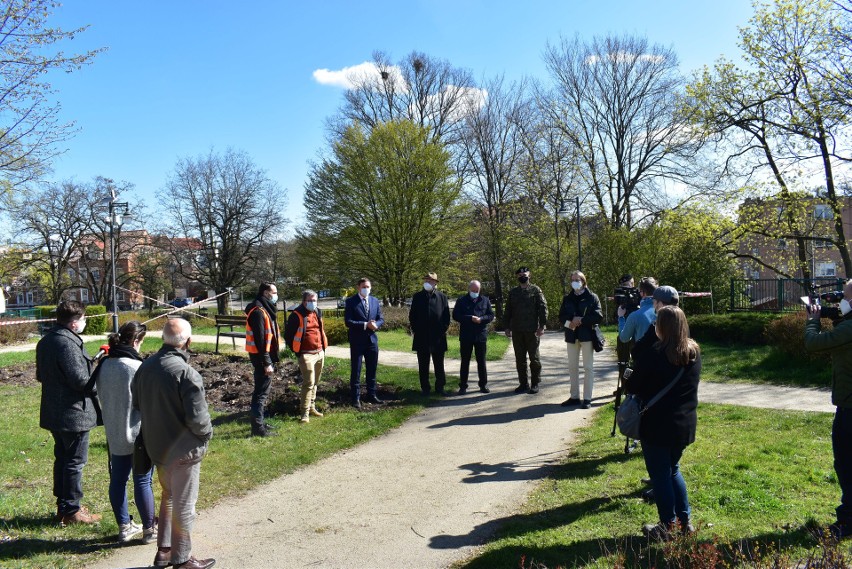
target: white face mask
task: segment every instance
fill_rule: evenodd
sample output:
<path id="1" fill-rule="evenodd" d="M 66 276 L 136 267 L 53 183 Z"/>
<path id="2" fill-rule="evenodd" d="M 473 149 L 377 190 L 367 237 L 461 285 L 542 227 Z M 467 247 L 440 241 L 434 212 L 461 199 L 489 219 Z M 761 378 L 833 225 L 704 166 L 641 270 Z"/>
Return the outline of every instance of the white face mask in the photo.
<path id="1" fill-rule="evenodd" d="M 316 302 L 307 302 L 306 305 L 307 310 L 312 312 L 315 311 L 317 306 Z"/>
<path id="2" fill-rule="evenodd" d="M 469 294 L 472 299 L 477 299 L 481 293 L 477 292 L 470 291 Z"/>
<path id="3" fill-rule="evenodd" d="M 433 286 L 432 284 L 428 282 L 424 282 L 423 285 L 424 290 L 428 292 L 432 291 L 434 287 Z"/>
<path id="4" fill-rule="evenodd" d="M 278 296 L 277 294 L 273 294 L 270 298 L 270 302 L 274 305 L 278 302 Z"/>
<path id="5" fill-rule="evenodd" d="M 81 318 L 77 321 L 76 328 L 76 333 L 78 334 L 82 334 L 85 329 L 86 325 L 86 320 L 85 318 Z"/>
<path id="6" fill-rule="evenodd" d="M 583 286 L 582 282 L 576 281 L 572 281 L 571 284 L 573 290 L 577 291 L 582 290 Z"/>
<path id="7" fill-rule="evenodd" d="M 852 306 L 847 299 L 845 299 L 845 298 L 841 300 L 839 307 L 842 315 L 846 316 L 845 315 L 852 311 Z"/>
<path id="8" fill-rule="evenodd" d="M 371 287 L 365 287 L 360 290 L 361 296 L 365 297 L 369 296 L 371 289 Z"/>

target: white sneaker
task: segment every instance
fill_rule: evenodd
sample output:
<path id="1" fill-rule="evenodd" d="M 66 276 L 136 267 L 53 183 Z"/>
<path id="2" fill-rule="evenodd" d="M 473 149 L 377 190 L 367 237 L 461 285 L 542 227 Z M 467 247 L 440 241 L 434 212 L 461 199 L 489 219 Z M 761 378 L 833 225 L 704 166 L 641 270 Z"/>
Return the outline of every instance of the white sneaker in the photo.
<path id="1" fill-rule="evenodd" d="M 143 531 L 143 527 L 141 525 L 137 524 L 131 520 L 131 521 L 126 524 L 120 525 L 120 529 L 118 537 L 118 541 L 123 543 L 129 541 Z"/>
<path id="2" fill-rule="evenodd" d="M 149 544 L 154 543 L 157 539 L 158 534 L 157 531 L 157 524 L 149 528 L 144 528 L 143 531 L 142 544 Z"/>

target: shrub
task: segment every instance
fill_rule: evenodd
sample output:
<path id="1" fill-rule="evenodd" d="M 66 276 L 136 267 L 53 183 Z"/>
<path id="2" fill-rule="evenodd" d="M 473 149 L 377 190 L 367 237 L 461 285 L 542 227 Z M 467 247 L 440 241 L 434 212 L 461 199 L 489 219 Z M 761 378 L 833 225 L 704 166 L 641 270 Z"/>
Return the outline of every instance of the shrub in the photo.
<path id="1" fill-rule="evenodd" d="M 769 323 L 781 317 L 775 313 L 737 312 L 733 313 L 710 315 L 692 315 L 688 317 L 691 336 L 698 342 L 707 341 L 745 345 L 765 345 L 767 342 L 764 331 Z"/>
<path id="2" fill-rule="evenodd" d="M 99 335 L 104 334 L 111 325 L 112 320 L 108 314 L 104 305 L 88 305 L 85 310 L 86 318 L 86 328 L 84 333 L 88 335 Z"/>
<path id="3" fill-rule="evenodd" d="M 2 317 L 0 320 L 0 344 L 8 344 L 22 342 L 28 339 L 31 334 L 37 334 L 37 327 L 36 323 L 23 323 L 2 325 L 2 322 L 19 322 L 23 319 L 16 317 Z"/>
<path id="4" fill-rule="evenodd" d="M 766 336 L 770 344 L 779 351 L 792 358 L 807 361 L 817 361 L 830 362 L 830 356 L 827 352 L 819 353 L 809 353 L 804 350 L 804 333 L 806 318 L 805 312 L 791 313 L 769 323 L 766 329 Z M 832 329 L 833 325 L 829 319 L 822 319 L 823 329 Z"/>
<path id="5" fill-rule="evenodd" d="M 33 307 L 36 312 L 35 314 L 36 318 L 40 319 L 49 318 L 55 318 L 55 313 L 56 305 L 42 305 Z"/>
<path id="6" fill-rule="evenodd" d="M 398 329 L 409 330 L 409 322 L 408 317 L 409 309 L 407 306 L 395 307 L 388 306 L 386 307 L 382 307 L 382 312 L 385 322 L 381 329 L 386 330 L 394 330 Z"/>
<path id="7" fill-rule="evenodd" d="M 323 317 L 324 330 L 329 343 L 329 345 L 336 345 L 348 342 L 348 331 L 342 318 Z"/>

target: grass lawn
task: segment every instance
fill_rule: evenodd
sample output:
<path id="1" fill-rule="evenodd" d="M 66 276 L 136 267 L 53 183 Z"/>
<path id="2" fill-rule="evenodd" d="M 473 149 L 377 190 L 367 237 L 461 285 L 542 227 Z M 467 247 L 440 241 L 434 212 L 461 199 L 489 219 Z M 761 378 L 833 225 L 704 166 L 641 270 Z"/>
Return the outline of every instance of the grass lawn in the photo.
<path id="1" fill-rule="evenodd" d="M 479 532 L 493 527 L 497 533 L 479 556 L 455 567 L 469 569 L 504 567 L 666 567 L 664 556 L 673 567 L 719 567 L 723 564 L 701 564 L 701 558 L 715 548 L 731 566 L 743 565 L 737 551 L 766 552 L 781 549 L 789 557 L 777 567 L 789 567 L 812 552 L 821 553 L 809 527 L 832 522 L 840 492 L 833 470 L 830 437 L 832 414 L 792 412 L 703 404 L 699 410 L 698 440 L 685 451 L 681 464 L 689 492 L 697 534 L 671 546 L 650 545 L 641 535 L 641 525 L 657 521 L 655 507 L 641 501 L 642 478 L 647 476 L 640 452 L 624 455 L 622 437 L 610 438 L 612 416 L 610 407 L 599 410 L 589 428 L 582 431 L 569 457 L 537 487 L 522 511 L 475 529 Z M 840 546 L 850 562 L 848 541 Z M 744 563 L 751 568 L 772 566 Z"/>
<path id="2" fill-rule="evenodd" d="M 379 349 L 383 350 L 405 352 L 410 352 L 412 345 L 412 337 L 404 330 L 378 331 L 379 339 Z M 511 341 L 503 334 L 493 332 L 489 334 L 487 345 L 487 353 L 486 357 L 487 361 L 493 361 L 502 359 Z M 458 336 L 448 336 L 448 350 L 445 355 L 446 358 L 460 358 L 460 350 Z M 341 344 L 348 347 L 348 344 Z"/>
<path id="3" fill-rule="evenodd" d="M 107 496 L 108 478 L 104 429 L 92 430 L 88 463 L 84 471 L 84 502 L 92 511 L 103 514 L 103 521 L 97 526 L 60 528 L 53 520 L 56 499 L 52 496 L 52 438 L 48 432 L 38 427 L 40 387 L 0 386 L 0 403 L 5 411 L 0 416 L 0 433 L 4 433 L 0 451 L 0 568 L 83 567 L 87 561 L 114 548 L 117 529 Z M 214 413 L 214 434 L 208 455 L 203 462 L 199 508 L 210 507 L 220 498 L 242 494 L 262 483 L 341 450 L 358 444 L 398 426 L 423 407 L 416 371 L 380 366 L 382 384 L 399 386 L 401 399 L 397 404 L 389 404 L 374 412 L 358 412 L 349 407 L 331 408 L 323 419 L 301 426 L 295 417 L 272 417 L 269 421 L 278 427 L 278 436 L 262 439 L 249 437 L 249 424 L 241 415 Z M 324 379 L 338 376 L 348 383 L 349 362 L 327 358 Z M 152 345 L 143 349 L 154 349 L 159 342 L 152 339 Z"/>

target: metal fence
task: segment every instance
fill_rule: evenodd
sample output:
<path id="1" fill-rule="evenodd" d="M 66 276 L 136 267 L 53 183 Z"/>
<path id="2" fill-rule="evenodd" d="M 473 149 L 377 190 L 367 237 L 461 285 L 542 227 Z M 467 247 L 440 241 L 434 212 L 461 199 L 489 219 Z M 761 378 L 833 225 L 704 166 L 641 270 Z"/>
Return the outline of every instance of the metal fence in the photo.
<path id="1" fill-rule="evenodd" d="M 730 311 L 771 311 L 775 312 L 800 310 L 802 306 L 801 297 L 807 296 L 814 291 L 820 294 L 835 291 L 842 291 L 845 280 L 832 277 L 818 277 L 811 279 L 731 279 L 730 294 Z"/>

